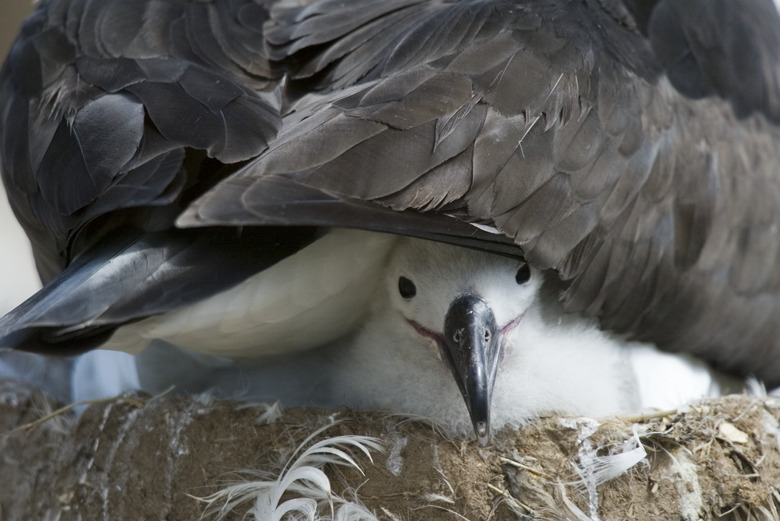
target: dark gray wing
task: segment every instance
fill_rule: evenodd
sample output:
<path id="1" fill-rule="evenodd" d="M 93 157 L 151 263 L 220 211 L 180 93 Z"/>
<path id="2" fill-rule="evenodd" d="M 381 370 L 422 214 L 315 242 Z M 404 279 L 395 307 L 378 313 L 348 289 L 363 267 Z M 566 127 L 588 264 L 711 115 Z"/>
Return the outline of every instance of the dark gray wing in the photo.
<path id="1" fill-rule="evenodd" d="M 249 0 L 194 2 L 183 0 L 52 0 L 43 2 L 26 21 L 0 73 L 0 165 L 10 204 L 32 241 L 38 269 L 46 285 L 39 293 L 0 320 L 0 346 L 63 354 L 99 345 L 117 325 L 171 309 L 218 292 L 269 266 L 312 239 L 308 230 L 278 240 L 270 230 L 239 234 L 236 230 L 181 231 L 173 229 L 173 221 L 190 200 L 236 169 L 240 163 L 260 154 L 281 125 L 279 97 L 274 91 L 280 73 L 273 70 L 265 51 L 262 28 L 268 14 L 262 3 Z"/>
<path id="2" fill-rule="evenodd" d="M 340 201 L 368 201 L 399 211 L 417 211 L 417 227 L 425 230 L 432 216 L 444 213 L 466 221 L 492 225 L 516 242 L 535 266 L 554 269 L 570 284 L 563 297 L 567 309 L 599 317 L 604 327 L 674 350 L 698 354 L 729 370 L 756 374 L 772 384 L 780 383 L 780 284 L 778 272 L 780 207 L 780 20 L 770 0 L 524 2 L 497 0 L 322 0 L 302 7 L 294 1 L 276 4 L 266 32 L 271 56 L 288 66 L 283 129 L 264 154 L 196 201 L 178 222 L 183 225 L 272 223 L 275 211 L 266 190 L 279 180 Z M 282 199 L 275 208 L 287 207 L 289 222 L 295 222 L 294 210 Z"/>
<path id="3" fill-rule="evenodd" d="M 13 209 L 32 240 L 39 269 L 46 282 L 108 228 L 131 223 L 141 228 L 165 228 L 186 203 L 187 191 L 212 184 L 219 174 L 202 161 L 206 156 L 230 165 L 258 155 L 281 125 L 277 96 L 271 92 L 278 74 L 272 70 L 263 46 L 262 25 L 268 13 L 261 4 L 248 0 L 228 0 L 212 3 L 177 0 L 52 0 L 44 3 L 27 19 L 0 73 L 0 145 L 3 178 Z M 101 232 L 82 233 L 89 227 L 99 228 Z"/>

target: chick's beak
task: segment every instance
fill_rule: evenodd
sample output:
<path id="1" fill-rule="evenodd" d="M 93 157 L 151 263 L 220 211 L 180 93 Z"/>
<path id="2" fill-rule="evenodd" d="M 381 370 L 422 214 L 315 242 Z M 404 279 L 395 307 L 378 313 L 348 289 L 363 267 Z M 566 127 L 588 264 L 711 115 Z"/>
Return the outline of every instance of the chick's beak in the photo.
<path id="1" fill-rule="evenodd" d="M 444 332 L 444 354 L 466 404 L 479 443 L 484 446 L 490 438 L 490 404 L 498 366 L 501 357 L 499 337 L 500 333 L 492 310 L 482 298 L 472 294 L 466 294 L 458 297 L 452 302 L 445 317 Z"/>

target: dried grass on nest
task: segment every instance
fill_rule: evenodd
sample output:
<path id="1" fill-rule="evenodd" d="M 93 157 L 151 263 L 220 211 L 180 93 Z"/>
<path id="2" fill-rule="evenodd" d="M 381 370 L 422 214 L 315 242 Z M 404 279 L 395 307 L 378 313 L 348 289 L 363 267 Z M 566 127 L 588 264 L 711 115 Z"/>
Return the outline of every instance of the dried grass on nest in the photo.
<path id="1" fill-rule="evenodd" d="M 0 474 L 10 486 L 0 488 L 0 517 L 7 519 L 140 519 L 197 520 L 205 509 L 193 496 L 205 497 L 247 478 L 242 469 L 265 471 L 272 482 L 307 448 L 324 439 L 348 436 L 372 436 L 383 440 L 384 452 L 371 449 L 372 461 L 353 445 L 350 454 L 359 469 L 323 463 L 321 467 L 329 481 L 325 495 L 318 497 L 312 518 L 326 518 L 340 511 L 330 506 L 328 496 L 357 506 L 343 511 L 364 517 L 369 511 L 379 519 L 438 520 L 520 519 L 615 520 L 741 519 L 780 520 L 780 488 L 779 400 L 740 395 L 705 401 L 676 412 L 641 418 L 593 421 L 558 417 L 545 418 L 516 431 L 499 433 L 490 447 L 480 448 L 471 442 L 449 439 L 429 424 L 376 413 L 290 409 L 272 423 L 256 424 L 264 410 L 203 397 L 165 396 L 147 402 L 141 409 L 124 401 L 92 405 L 80 419 L 51 428 L 47 423 L 28 433 L 15 429 L 38 418 L 41 398 L 21 385 L 7 385 L 1 390 L 0 411 Z M 244 519 L 252 504 L 245 504 L 226 514 L 225 519 Z M 331 425 L 306 444 L 306 438 L 324 425 Z M 295 495 L 280 495 L 280 505 Z M 640 451 L 647 457 L 635 464 Z"/>

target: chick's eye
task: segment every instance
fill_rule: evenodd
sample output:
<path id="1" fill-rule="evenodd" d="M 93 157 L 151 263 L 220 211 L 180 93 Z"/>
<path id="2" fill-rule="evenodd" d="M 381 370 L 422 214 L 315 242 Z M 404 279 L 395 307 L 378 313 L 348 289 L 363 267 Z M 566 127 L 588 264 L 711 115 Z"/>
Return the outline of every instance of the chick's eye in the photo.
<path id="1" fill-rule="evenodd" d="M 409 279 L 401 275 L 398 280 L 398 289 L 401 296 L 405 299 L 409 299 L 413 298 L 416 294 L 416 287 L 414 283 Z"/>
<path id="2" fill-rule="evenodd" d="M 530 267 L 526 264 L 525 264 L 519 268 L 517 272 L 515 277 L 516 283 L 520 285 L 526 283 L 530 279 L 531 275 Z"/>

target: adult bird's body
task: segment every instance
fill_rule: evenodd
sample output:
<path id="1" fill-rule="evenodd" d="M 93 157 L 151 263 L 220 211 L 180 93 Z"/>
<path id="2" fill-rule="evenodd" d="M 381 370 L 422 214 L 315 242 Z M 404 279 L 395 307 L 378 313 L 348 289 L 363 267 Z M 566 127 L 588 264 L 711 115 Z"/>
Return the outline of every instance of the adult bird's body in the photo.
<path id="1" fill-rule="evenodd" d="M 780 19 L 770 1 L 468 0 L 287 1 L 48 0 L 28 19 L 0 74 L 2 173 L 12 207 L 31 239 L 45 289 L 0 321 L 0 344 L 45 353 L 68 353 L 100 346 L 126 324 L 168 315 L 232 289 L 314 242 L 325 227 L 351 227 L 416 236 L 523 258 L 536 270 L 548 270 L 563 281 L 561 300 L 565 311 L 598 318 L 602 327 L 673 351 L 695 354 L 734 374 L 756 374 L 772 385 L 780 383 L 780 280 L 775 268 L 780 251 L 780 178 Z M 213 346 L 230 349 L 230 337 Z M 345 332 L 334 327 L 328 338 Z"/>

